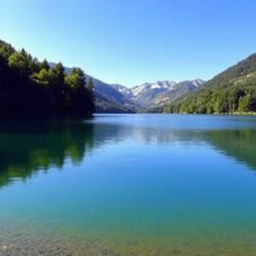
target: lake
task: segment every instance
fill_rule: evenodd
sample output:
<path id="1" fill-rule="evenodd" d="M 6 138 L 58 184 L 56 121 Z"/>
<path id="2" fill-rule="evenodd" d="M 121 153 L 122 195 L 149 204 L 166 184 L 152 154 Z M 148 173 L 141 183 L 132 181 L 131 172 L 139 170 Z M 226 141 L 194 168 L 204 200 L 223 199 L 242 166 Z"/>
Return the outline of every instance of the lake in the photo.
<path id="1" fill-rule="evenodd" d="M 131 114 L 121 115 L 101 114 L 89 120 L 74 120 L 30 122 L 10 122 L 0 124 L 0 255 L 48 255 L 78 256 L 82 255 L 143 256 L 201 255 L 256 256 L 256 117 L 244 116 L 177 115 L 153 114 Z"/>

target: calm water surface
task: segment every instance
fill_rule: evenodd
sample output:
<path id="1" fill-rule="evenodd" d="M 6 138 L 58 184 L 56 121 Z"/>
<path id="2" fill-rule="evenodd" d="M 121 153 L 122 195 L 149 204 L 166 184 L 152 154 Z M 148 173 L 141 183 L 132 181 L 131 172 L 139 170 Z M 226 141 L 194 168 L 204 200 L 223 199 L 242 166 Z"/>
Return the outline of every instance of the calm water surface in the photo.
<path id="1" fill-rule="evenodd" d="M 0 255 L 89 255 L 138 256 L 215 255 L 256 256 L 256 117 L 223 116 L 163 115 L 139 115 L 96 115 L 93 119 L 85 121 L 60 121 L 19 123 L 13 122 L 0 124 Z"/>

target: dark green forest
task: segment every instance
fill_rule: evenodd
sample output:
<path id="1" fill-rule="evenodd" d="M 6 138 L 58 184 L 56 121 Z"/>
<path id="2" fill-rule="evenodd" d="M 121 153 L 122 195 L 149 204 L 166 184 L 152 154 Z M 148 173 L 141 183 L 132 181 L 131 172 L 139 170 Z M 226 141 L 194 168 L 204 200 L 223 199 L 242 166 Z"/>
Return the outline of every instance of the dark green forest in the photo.
<path id="1" fill-rule="evenodd" d="M 94 104 L 93 85 L 90 80 L 87 85 L 84 72 L 79 68 L 73 68 L 70 74 L 66 74 L 63 65 L 59 63 L 53 67 L 50 67 L 49 63 L 45 60 L 41 62 L 32 56 L 23 49 L 19 51 L 15 50 L 10 44 L 0 40 L 0 118 L 25 117 L 35 117 L 35 118 L 52 116 L 56 117 L 67 116 L 71 117 L 76 116 L 82 116 L 87 117 L 91 116 L 94 111 Z"/>
<path id="2" fill-rule="evenodd" d="M 223 72 L 218 75 L 208 82 L 200 89 L 189 95 L 187 95 L 166 106 L 162 110 L 163 112 L 172 113 L 198 113 L 202 114 L 227 113 L 252 113 L 256 112 L 256 54 L 254 54 Z"/>

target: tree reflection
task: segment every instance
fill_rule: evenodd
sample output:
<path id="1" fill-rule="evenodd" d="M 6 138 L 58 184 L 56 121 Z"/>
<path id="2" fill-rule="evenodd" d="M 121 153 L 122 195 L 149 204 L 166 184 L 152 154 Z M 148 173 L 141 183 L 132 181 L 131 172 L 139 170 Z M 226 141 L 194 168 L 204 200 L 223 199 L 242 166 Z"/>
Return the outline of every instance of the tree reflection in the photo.
<path id="1" fill-rule="evenodd" d="M 223 153 L 227 155 L 236 159 L 236 160 L 244 163 L 252 169 L 256 169 L 256 130 L 252 129 L 243 129 L 239 130 L 213 130 L 208 132 L 206 136 L 207 142 L 211 144 L 217 148 Z"/>
<path id="2" fill-rule="evenodd" d="M 83 158 L 88 150 L 90 150 L 93 146 L 93 125 L 77 121 L 53 121 L 49 122 L 10 123 L 1 126 L 0 131 L 0 153 L 1 157 L 0 166 L 0 186 L 6 185 L 16 179 L 20 179 L 25 180 L 33 175 L 33 173 L 39 170 L 47 171 L 51 167 L 62 168 L 66 159 L 70 159 L 74 163 L 79 163 Z"/>
<path id="3" fill-rule="evenodd" d="M 74 164 L 79 164 L 93 148 L 97 148 L 109 143 L 118 143 L 130 138 L 138 142 L 159 144 L 182 143 L 185 145 L 193 144 L 199 145 L 202 143 L 210 145 L 220 152 L 233 158 L 240 162 L 244 163 L 252 169 L 256 169 L 256 149 L 255 145 L 256 139 L 256 131 L 252 129 L 221 130 L 215 129 L 208 130 L 192 129 L 173 129 L 160 127 L 140 126 L 124 124 L 97 123 L 86 121 L 50 121 L 46 122 L 32 122 L 0 124 L 0 153 L 1 157 L 0 166 L 0 187 L 7 185 L 16 179 L 25 180 L 29 178 L 38 171 L 46 171 L 51 167 L 62 168 L 67 158 Z"/>

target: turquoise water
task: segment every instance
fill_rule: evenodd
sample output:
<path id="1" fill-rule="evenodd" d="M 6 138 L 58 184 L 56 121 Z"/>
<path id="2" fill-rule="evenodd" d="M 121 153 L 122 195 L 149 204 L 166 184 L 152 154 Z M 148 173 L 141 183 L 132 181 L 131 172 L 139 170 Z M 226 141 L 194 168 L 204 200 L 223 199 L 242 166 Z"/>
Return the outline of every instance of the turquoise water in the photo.
<path id="1" fill-rule="evenodd" d="M 92 120 L 18 123 L 12 122 L 0 125 L 0 152 L 1 156 L 0 171 L 0 255 L 15 250 L 17 255 L 26 255 L 32 246 L 23 246 L 32 241 L 41 241 L 33 244 L 35 251 L 39 245 L 41 255 L 237 255 L 256 255 L 256 117 L 236 116 L 158 115 L 139 115 L 96 115 Z M 48 250 L 57 246 L 59 251 Z"/>

